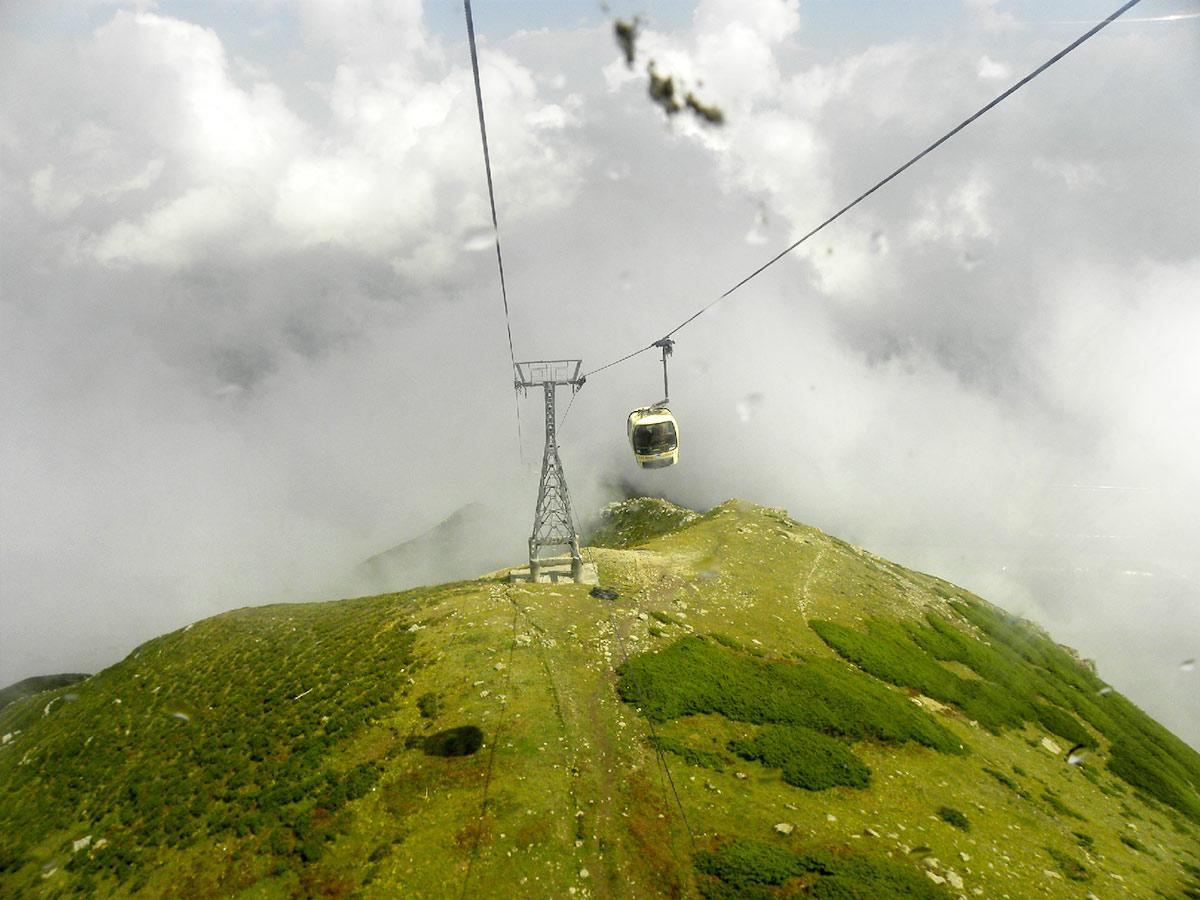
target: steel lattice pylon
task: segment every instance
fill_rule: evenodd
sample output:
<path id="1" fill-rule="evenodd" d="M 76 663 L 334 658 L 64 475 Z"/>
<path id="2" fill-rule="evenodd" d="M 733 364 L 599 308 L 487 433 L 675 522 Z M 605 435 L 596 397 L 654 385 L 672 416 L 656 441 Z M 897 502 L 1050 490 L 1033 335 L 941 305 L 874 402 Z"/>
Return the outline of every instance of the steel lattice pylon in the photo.
<path id="1" fill-rule="evenodd" d="M 543 387 L 545 404 L 545 444 L 533 530 L 529 540 L 530 576 L 532 582 L 538 581 L 543 561 L 539 553 L 543 547 L 568 547 L 570 554 L 572 579 L 578 582 L 582 580 L 582 561 L 572 507 L 557 444 L 555 398 L 558 385 L 570 385 L 575 392 L 584 382 L 579 376 L 581 360 L 552 360 L 517 363 L 516 388 L 523 389 L 539 386 Z"/>

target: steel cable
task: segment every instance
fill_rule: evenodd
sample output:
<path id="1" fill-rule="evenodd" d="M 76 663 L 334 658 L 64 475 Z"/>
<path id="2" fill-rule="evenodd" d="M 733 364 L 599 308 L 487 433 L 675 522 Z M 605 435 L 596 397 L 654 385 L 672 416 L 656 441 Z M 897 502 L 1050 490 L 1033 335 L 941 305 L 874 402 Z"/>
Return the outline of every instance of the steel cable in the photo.
<path id="1" fill-rule="evenodd" d="M 486 175 L 497 260 L 506 326 L 508 347 L 514 376 L 517 370 L 504 271 L 494 190 L 494 186 L 486 128 L 475 34 L 470 0 L 464 0 L 464 6 L 470 54 Z M 518 433 L 519 446 L 522 457 L 524 449 L 519 398 L 514 394 Z"/>
<path id="2" fill-rule="evenodd" d="M 1122 6 L 956 126 L 786 248 L 666 333 L 665 337 L 669 338 L 829 225 L 985 114 L 1142 1 L 1130 0 Z M 586 373 L 585 378 L 615 366 L 655 347 L 653 342 L 644 347 Z"/>

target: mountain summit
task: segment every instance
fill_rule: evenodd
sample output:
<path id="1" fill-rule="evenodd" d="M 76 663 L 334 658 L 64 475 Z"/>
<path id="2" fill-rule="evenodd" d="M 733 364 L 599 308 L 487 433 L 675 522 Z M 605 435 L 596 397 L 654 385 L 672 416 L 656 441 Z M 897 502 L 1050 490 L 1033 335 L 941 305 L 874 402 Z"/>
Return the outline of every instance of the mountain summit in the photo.
<path id="1" fill-rule="evenodd" d="M 358 600 L 238 609 L 141 645 L 122 662 L 80 683 L 17 700 L 0 711 L 0 893 L 11 896 L 83 894 L 167 896 L 859 897 L 1200 896 L 1200 756 L 1105 684 L 1089 665 L 1037 628 L 942 580 L 903 568 L 769 509 L 730 500 L 702 516 L 655 499 L 610 506 L 584 555 L 598 566 L 603 590 L 568 584 L 509 584 L 504 573 Z"/>

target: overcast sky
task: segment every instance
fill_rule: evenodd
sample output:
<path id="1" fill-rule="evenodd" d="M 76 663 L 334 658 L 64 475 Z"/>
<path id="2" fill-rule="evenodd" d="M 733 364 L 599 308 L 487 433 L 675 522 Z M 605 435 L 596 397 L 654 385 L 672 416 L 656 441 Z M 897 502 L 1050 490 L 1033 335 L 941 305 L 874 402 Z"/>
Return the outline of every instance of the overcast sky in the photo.
<path id="1" fill-rule="evenodd" d="M 541 443 L 541 398 L 523 401 L 524 448 L 519 448 L 462 9 L 452 2 L 41 2 L 10 0 L 0 10 L 0 684 L 36 673 L 98 670 L 160 632 L 235 606 L 353 594 L 353 565 L 477 500 L 495 507 L 494 543 L 519 563 L 531 521 Z M 1149 0 L 844 218 L 679 333 L 670 386 L 684 441 L 678 468 L 641 474 L 625 447 L 624 414 L 662 395 L 658 362 L 648 353 L 591 378 L 562 427 L 563 457 L 580 512 L 595 511 L 621 479 L 701 508 L 734 496 L 764 503 L 905 564 L 946 577 L 1048 627 L 1148 711 L 1200 747 L 1200 636 L 1200 7 L 1192 0 Z M 478 0 L 475 15 L 517 358 L 580 357 L 590 370 L 655 340 L 1110 12 L 1116 1 L 859 3 L 828 0 L 710 0 L 642 5 Z M 662 113 L 645 96 L 649 59 L 727 115 L 719 129 Z M 643 16 L 638 63 L 627 69 L 611 34 L 612 16 Z"/>

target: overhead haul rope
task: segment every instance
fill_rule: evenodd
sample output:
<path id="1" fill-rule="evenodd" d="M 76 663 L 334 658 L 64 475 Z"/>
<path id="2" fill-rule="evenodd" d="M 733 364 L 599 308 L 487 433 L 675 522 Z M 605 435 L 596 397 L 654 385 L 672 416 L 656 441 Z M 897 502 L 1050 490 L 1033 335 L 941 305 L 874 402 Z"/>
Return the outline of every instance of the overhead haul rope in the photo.
<path id="1" fill-rule="evenodd" d="M 669 331 L 664 337 L 669 338 L 826 227 L 982 116 L 1138 4 L 1142 0 L 1130 0 L 1118 9 L 952 129 L 779 253 Z M 585 378 L 617 365 L 658 346 L 657 341 L 586 373 Z"/>
<path id="2" fill-rule="evenodd" d="M 644 715 L 651 735 L 650 741 L 660 768 L 660 774 L 670 789 L 693 850 L 695 849 L 695 835 L 687 816 L 673 778 L 654 724 L 652 714 L 645 712 L 635 704 L 635 708 Z M 609 613 L 610 623 L 622 654 L 623 663 L 630 676 L 639 701 L 644 704 L 649 698 L 643 691 L 635 669 L 629 667 L 629 658 L 627 649 L 614 614 L 610 608 Z M 638 601 L 635 610 L 635 615 L 640 615 L 640 601 Z"/>
<path id="3" fill-rule="evenodd" d="M 658 764 L 660 776 L 664 783 L 664 794 L 668 785 L 681 820 L 687 832 L 692 851 L 696 849 L 695 834 L 686 814 L 655 727 L 652 715 L 635 704 L 635 708 L 645 717 L 650 733 L 650 742 Z M 642 688 L 635 669 L 630 667 L 628 652 L 613 611 L 609 609 L 610 624 L 621 651 L 624 666 L 629 673 L 639 701 L 645 704 L 648 699 Z M 640 601 L 636 612 L 640 615 Z M 672 845 L 673 856 L 675 851 Z"/>
<path id="4" fill-rule="evenodd" d="M 475 92 L 488 190 L 505 319 L 508 346 L 514 376 L 517 370 L 501 249 L 490 156 L 486 130 L 476 43 L 470 0 L 464 0 L 464 6 Z M 521 423 L 519 398 L 514 394 L 518 431 L 519 446 L 522 453 L 524 447 Z"/>
<path id="5" fill-rule="evenodd" d="M 664 798 L 668 785 L 681 820 L 687 832 L 692 849 L 695 850 L 695 834 L 686 814 L 667 760 L 658 737 L 652 716 L 635 703 L 635 708 L 645 717 L 650 733 L 650 744 L 655 754 L 663 784 Z M 639 701 L 644 704 L 648 696 L 643 692 L 640 680 L 635 669 L 629 667 L 629 654 L 612 607 L 607 609 L 610 626 L 621 653 L 623 664 L 627 670 Z M 634 594 L 634 619 L 639 621 L 641 616 L 641 592 Z M 582 551 L 598 574 L 598 569 L 591 546 L 583 546 Z M 637 569 L 637 557 L 634 561 L 636 575 Z M 676 854 L 672 842 L 672 854 Z"/>
<path id="6" fill-rule="evenodd" d="M 466 900 L 473 870 L 479 854 L 479 846 L 488 810 L 490 788 L 494 767 L 496 750 L 503 732 L 508 705 L 507 700 L 501 705 L 499 720 L 489 750 L 480 805 L 479 817 L 473 830 L 471 847 L 468 856 L 468 862 L 464 877 L 460 894 L 460 900 Z M 517 627 L 520 610 L 514 602 L 513 614 L 507 664 L 505 671 L 505 697 L 511 696 L 511 685 L 513 653 L 516 647 Z"/>
<path id="7" fill-rule="evenodd" d="M 568 794 L 571 806 L 574 810 L 573 819 L 583 815 L 575 780 L 578 775 L 578 764 L 579 755 L 572 746 L 571 736 L 567 726 L 560 694 L 553 675 L 546 652 L 546 643 L 542 636 L 546 633 L 545 629 L 536 622 L 530 614 L 528 609 L 519 605 L 510 592 L 508 598 L 511 603 L 538 634 L 536 644 L 541 666 L 551 693 L 555 716 L 562 734 L 560 740 L 566 743 L 565 750 L 569 761 L 567 770 L 568 780 Z"/>

